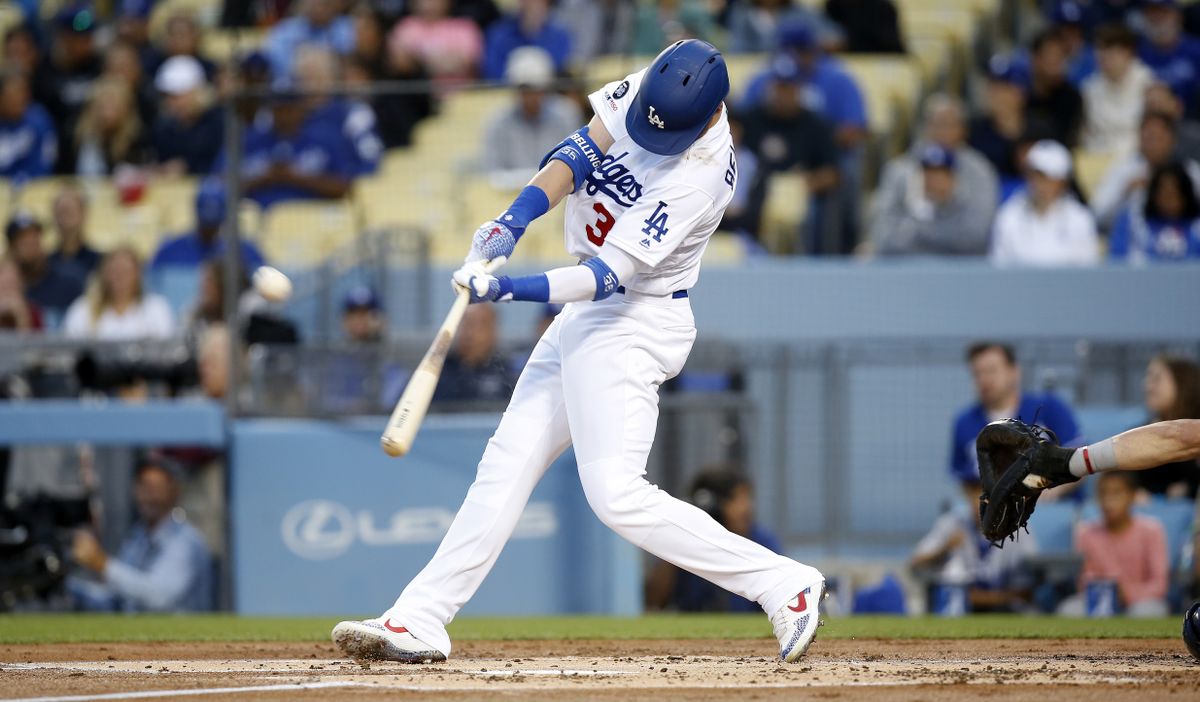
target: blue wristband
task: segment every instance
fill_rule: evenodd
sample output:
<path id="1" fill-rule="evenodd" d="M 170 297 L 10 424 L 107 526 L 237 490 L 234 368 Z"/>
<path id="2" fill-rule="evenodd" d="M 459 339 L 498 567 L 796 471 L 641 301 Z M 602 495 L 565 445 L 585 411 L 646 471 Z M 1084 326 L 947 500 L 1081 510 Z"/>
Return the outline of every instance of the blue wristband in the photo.
<path id="1" fill-rule="evenodd" d="M 529 185 L 524 188 L 509 207 L 500 216 L 497 220 L 509 228 L 513 232 L 515 238 L 519 238 L 530 223 L 548 211 L 550 206 L 548 196 L 540 187 Z"/>
<path id="2" fill-rule="evenodd" d="M 501 296 L 511 292 L 512 300 L 519 301 L 548 302 L 550 291 L 548 278 L 544 273 L 535 275 L 515 277 L 501 276 L 499 280 Z"/>

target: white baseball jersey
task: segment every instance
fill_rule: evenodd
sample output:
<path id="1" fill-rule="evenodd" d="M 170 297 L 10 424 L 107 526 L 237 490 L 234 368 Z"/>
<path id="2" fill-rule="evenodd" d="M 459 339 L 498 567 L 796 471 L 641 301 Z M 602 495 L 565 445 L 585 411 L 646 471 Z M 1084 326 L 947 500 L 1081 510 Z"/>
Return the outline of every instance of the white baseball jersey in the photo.
<path id="1" fill-rule="evenodd" d="M 724 110 L 718 122 L 683 153 L 663 157 L 640 148 L 628 135 L 624 121 L 639 87 L 643 71 L 606 85 L 588 97 L 595 112 L 615 140 L 601 164 L 566 201 L 565 241 L 568 254 L 584 260 L 597 256 L 604 246 L 615 246 L 651 268 L 621 283 L 629 290 L 659 296 L 692 287 L 698 279 L 701 260 L 709 238 L 715 232 L 732 197 L 737 175 L 732 140 Z"/>

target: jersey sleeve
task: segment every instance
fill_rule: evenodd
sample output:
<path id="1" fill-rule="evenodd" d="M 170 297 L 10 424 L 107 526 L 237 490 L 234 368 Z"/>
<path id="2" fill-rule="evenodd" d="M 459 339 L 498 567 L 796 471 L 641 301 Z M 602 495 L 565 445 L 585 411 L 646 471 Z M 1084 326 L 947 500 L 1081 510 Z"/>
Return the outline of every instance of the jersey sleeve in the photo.
<path id="1" fill-rule="evenodd" d="M 589 101 L 595 114 L 602 122 L 615 141 L 627 135 L 625 116 L 631 105 L 641 80 L 643 71 L 630 75 L 622 80 L 609 83 L 602 88 L 589 95 Z"/>
<path id="2" fill-rule="evenodd" d="M 698 188 L 676 185 L 669 185 L 658 188 L 649 188 L 635 204 L 621 215 L 606 238 L 605 244 L 616 247 L 651 268 L 655 267 L 677 248 L 689 232 L 695 230 L 697 224 L 713 214 L 715 203 L 711 196 Z"/>

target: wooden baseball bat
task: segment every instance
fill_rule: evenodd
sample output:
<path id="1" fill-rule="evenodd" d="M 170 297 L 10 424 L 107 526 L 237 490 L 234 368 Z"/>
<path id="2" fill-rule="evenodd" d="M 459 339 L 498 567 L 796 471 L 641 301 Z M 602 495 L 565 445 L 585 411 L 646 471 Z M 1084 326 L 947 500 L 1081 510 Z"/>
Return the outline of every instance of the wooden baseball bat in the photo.
<path id="1" fill-rule="evenodd" d="M 382 448 L 390 457 L 403 457 L 410 450 L 429 407 L 447 355 L 470 299 L 469 291 L 461 287 L 454 302 L 428 350 L 410 378 L 389 419 L 381 439 Z M 485 263 L 485 269 L 489 274 L 505 262 L 503 257 Z"/>

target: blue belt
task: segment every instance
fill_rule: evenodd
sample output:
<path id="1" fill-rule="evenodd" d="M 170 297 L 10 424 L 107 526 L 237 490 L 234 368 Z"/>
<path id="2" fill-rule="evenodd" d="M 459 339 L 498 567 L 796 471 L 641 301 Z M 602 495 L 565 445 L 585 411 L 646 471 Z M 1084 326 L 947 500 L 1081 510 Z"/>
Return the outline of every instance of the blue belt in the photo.
<path id="1" fill-rule="evenodd" d="M 688 298 L 688 290 L 679 290 L 671 293 L 670 296 L 673 299 L 679 299 Z M 615 292 L 622 295 L 626 294 L 626 290 L 624 286 L 619 286 Z"/>

